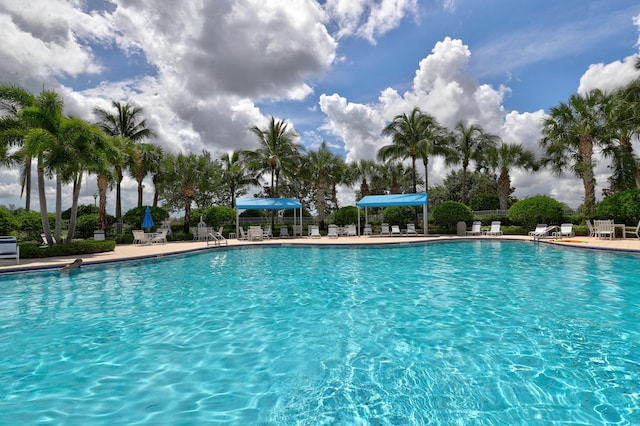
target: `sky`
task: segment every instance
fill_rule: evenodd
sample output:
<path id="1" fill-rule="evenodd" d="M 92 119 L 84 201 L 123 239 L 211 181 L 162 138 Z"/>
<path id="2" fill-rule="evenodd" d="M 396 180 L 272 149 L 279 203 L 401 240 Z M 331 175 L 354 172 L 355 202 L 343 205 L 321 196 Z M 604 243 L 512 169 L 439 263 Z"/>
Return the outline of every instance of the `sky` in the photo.
<path id="1" fill-rule="evenodd" d="M 395 116 L 419 107 L 450 129 L 460 120 L 478 125 L 509 143 L 520 143 L 540 156 L 541 123 L 549 109 L 577 94 L 597 88 L 610 91 L 629 83 L 640 74 L 633 66 L 640 47 L 640 4 L 635 0 L 514 0 L 183 0 L 179 2 L 131 0 L 0 0 L 0 82 L 17 84 L 37 94 L 44 88 L 61 93 L 67 114 L 94 122 L 93 107 L 109 109 L 113 100 L 130 103 L 143 108 L 145 119 L 156 135 L 151 141 L 170 153 L 208 151 L 214 154 L 240 149 L 257 149 L 257 140 L 249 127 L 266 127 L 270 117 L 286 120 L 300 135 L 299 143 L 309 150 L 317 149 L 323 140 L 348 162 L 374 158 L 378 149 L 391 142 L 380 131 Z M 572 176 L 553 176 L 547 171 L 531 174 L 514 169 L 511 176 L 516 198 L 547 194 L 575 208 L 582 204 L 583 184 Z M 0 168 L 0 205 L 22 207 L 18 169 Z M 430 161 L 429 185 L 439 185 L 450 171 L 437 156 Z M 136 206 L 136 183 L 128 177 L 123 183 L 123 210 Z M 87 176 L 81 194 L 81 204 L 94 203 L 95 176 Z M 598 156 L 596 170 L 599 198 L 608 176 L 607 161 Z M 353 189 L 340 188 L 341 205 L 354 205 Z M 152 201 L 152 184 L 145 183 L 145 205 Z M 54 184 L 47 187 L 48 207 L 53 208 Z M 109 193 L 107 211 L 113 215 L 115 196 Z M 37 209 L 37 188 L 32 189 L 32 208 Z"/>

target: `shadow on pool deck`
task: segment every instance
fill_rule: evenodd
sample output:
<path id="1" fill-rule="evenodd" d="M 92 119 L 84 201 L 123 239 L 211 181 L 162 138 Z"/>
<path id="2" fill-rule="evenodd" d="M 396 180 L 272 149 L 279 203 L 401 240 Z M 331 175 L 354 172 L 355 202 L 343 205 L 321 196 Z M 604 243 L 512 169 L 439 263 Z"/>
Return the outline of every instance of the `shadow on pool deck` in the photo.
<path id="1" fill-rule="evenodd" d="M 316 245 L 320 246 L 341 245 L 403 244 L 463 240 L 516 240 L 533 242 L 530 236 L 504 236 L 500 237 L 490 236 L 461 237 L 448 235 L 431 235 L 429 236 L 370 236 L 329 238 L 325 237 L 312 239 L 307 237 L 297 238 L 277 238 L 268 240 L 251 242 L 243 240 L 232 239 L 228 240 L 228 247 L 242 247 L 280 245 Z M 227 245 L 219 248 L 200 241 L 188 241 L 186 242 L 170 242 L 166 244 L 144 245 L 117 245 L 114 251 L 110 252 L 86 255 L 82 256 L 84 266 L 154 258 L 208 250 L 224 250 Z M 640 252 L 640 239 L 633 238 L 608 240 L 585 237 L 575 237 L 568 239 L 543 239 L 541 243 L 575 247 L 585 249 L 609 250 L 627 252 Z M 16 265 L 14 260 L 0 260 L 0 274 L 42 270 L 53 270 L 58 269 L 79 257 L 78 255 L 36 259 L 20 259 L 20 264 Z"/>

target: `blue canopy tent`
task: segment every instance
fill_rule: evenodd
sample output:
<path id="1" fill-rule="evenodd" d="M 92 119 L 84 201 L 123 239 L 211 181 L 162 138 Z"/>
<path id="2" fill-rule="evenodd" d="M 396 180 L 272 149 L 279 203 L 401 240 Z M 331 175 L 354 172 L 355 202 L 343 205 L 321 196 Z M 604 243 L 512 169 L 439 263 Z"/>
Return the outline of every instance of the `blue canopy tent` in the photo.
<path id="1" fill-rule="evenodd" d="M 428 195 L 425 193 L 418 193 L 416 194 L 398 194 L 365 196 L 361 200 L 357 202 L 357 207 L 365 207 L 365 219 L 367 222 L 367 208 L 370 207 L 406 206 L 414 206 L 423 205 L 424 235 L 428 235 L 427 209 Z M 360 209 L 358 209 L 358 234 L 360 231 Z"/>
<path id="2" fill-rule="evenodd" d="M 236 201 L 236 235 L 239 231 L 239 220 L 240 210 L 247 210 L 251 209 L 260 210 L 269 210 L 290 209 L 294 209 L 294 219 L 293 224 L 296 225 L 296 209 L 300 209 L 299 213 L 300 215 L 300 224 L 302 224 L 302 204 L 297 200 L 293 198 L 238 198 Z"/>

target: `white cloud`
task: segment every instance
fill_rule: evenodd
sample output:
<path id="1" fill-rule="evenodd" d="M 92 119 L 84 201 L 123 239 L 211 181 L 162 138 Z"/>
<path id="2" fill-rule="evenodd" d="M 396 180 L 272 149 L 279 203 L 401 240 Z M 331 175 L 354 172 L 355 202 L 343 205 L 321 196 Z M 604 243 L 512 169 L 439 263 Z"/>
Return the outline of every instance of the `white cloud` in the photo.
<path id="1" fill-rule="evenodd" d="M 338 26 L 337 37 L 356 36 L 367 40 L 371 43 L 375 44 L 377 38 L 394 28 L 408 15 L 417 15 L 417 0 L 326 0 L 325 8 L 329 16 L 336 21 Z"/>
<path id="2" fill-rule="evenodd" d="M 637 56 L 633 55 L 626 58 L 622 61 L 617 61 L 607 64 L 601 63 L 590 65 L 588 69 L 580 79 L 580 83 L 578 89 L 578 94 L 583 95 L 595 89 L 600 89 L 609 93 L 618 89 L 630 83 L 634 80 L 638 78 L 638 72 L 635 67 Z"/>

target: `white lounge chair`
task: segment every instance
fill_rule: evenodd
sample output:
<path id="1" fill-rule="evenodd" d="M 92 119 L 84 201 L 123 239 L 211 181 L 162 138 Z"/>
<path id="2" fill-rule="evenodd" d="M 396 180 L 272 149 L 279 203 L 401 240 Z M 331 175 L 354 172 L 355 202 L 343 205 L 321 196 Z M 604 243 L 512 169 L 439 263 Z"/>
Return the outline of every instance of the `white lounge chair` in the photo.
<path id="1" fill-rule="evenodd" d="M 489 235 L 500 236 L 504 234 L 501 230 L 501 222 L 499 221 L 492 221 L 490 230 L 486 231 L 485 230 L 485 235 Z"/>
<path id="2" fill-rule="evenodd" d="M 599 238 L 603 238 L 607 237 L 612 240 L 615 235 L 615 228 L 612 220 L 594 220 L 594 227 L 595 237 Z"/>
<path id="3" fill-rule="evenodd" d="M 391 228 L 391 235 L 401 235 L 401 233 L 399 225 L 392 225 Z"/>
<path id="4" fill-rule="evenodd" d="M 293 225 L 292 229 L 293 231 L 293 237 L 299 236 L 302 237 L 303 235 L 302 229 L 302 225 Z"/>
<path id="5" fill-rule="evenodd" d="M 372 235 L 372 228 L 370 224 L 366 224 L 364 227 L 363 231 L 363 235 Z"/>
<path id="6" fill-rule="evenodd" d="M 565 237 L 572 237 L 575 235 L 573 231 L 573 224 L 571 223 L 564 223 L 560 225 L 560 230 L 553 233 L 554 237 L 562 238 Z"/>
<path id="7" fill-rule="evenodd" d="M 168 230 L 166 229 L 162 229 L 161 232 L 155 234 L 151 239 L 151 243 L 156 244 L 164 244 L 168 243 L 166 238 Z"/>
<path id="8" fill-rule="evenodd" d="M 245 232 L 243 227 L 240 227 L 238 228 L 240 236 L 238 239 L 241 240 L 247 240 L 248 238 Z"/>
<path id="9" fill-rule="evenodd" d="M 389 224 L 387 223 L 383 223 L 382 222 L 381 227 L 380 235 L 390 235 Z"/>
<path id="10" fill-rule="evenodd" d="M 329 225 L 328 226 L 328 230 L 327 237 L 332 238 L 338 238 L 338 229 L 337 225 L 333 224 Z"/>
<path id="11" fill-rule="evenodd" d="M 346 234 L 348 236 L 357 236 L 357 228 L 355 224 L 349 224 L 351 225 L 347 225 Z"/>
<path id="12" fill-rule="evenodd" d="M 280 232 L 279 236 L 282 238 L 285 237 L 289 237 L 288 228 L 287 226 L 281 226 L 280 228 Z"/>
<path id="13" fill-rule="evenodd" d="M 319 231 L 319 227 L 315 225 L 309 225 L 308 228 L 308 235 L 312 238 L 321 238 L 321 235 Z"/>
<path id="14" fill-rule="evenodd" d="M 272 238 L 273 236 L 271 228 L 271 226 L 265 226 L 263 230 L 263 238 L 268 239 Z"/>
<path id="15" fill-rule="evenodd" d="M 253 241 L 257 241 L 255 240 L 262 241 L 264 237 L 264 236 L 262 228 L 258 226 L 250 226 L 248 232 L 248 240 Z"/>
<path id="16" fill-rule="evenodd" d="M 0 236 L 0 259 L 15 259 L 17 264 L 19 264 L 19 248 L 16 237 L 12 236 Z"/>
<path id="17" fill-rule="evenodd" d="M 466 231 L 466 235 L 482 235 L 481 225 L 481 221 L 474 221 L 472 224 L 471 230 L 470 231 Z"/>
<path id="18" fill-rule="evenodd" d="M 407 224 L 407 235 L 417 235 L 416 228 L 415 230 L 415 225 L 416 224 L 411 223 Z"/>
<path id="19" fill-rule="evenodd" d="M 537 224 L 535 230 L 529 232 L 529 236 L 539 236 L 537 237 L 545 236 L 547 232 L 546 230 L 547 228 L 547 224 Z"/>
<path id="20" fill-rule="evenodd" d="M 150 243 L 151 241 L 145 233 L 144 230 L 132 230 L 133 238 L 133 244 L 136 245 L 145 245 Z"/>
<path id="21" fill-rule="evenodd" d="M 589 237 L 595 237 L 595 230 L 590 220 L 587 219 L 586 222 L 587 228 L 588 226 L 589 233 Z"/>
<path id="22" fill-rule="evenodd" d="M 637 225 L 635 227 L 629 226 L 625 226 L 624 231 L 624 236 L 626 237 L 627 234 L 635 235 L 638 238 L 640 238 L 640 220 Z"/>

